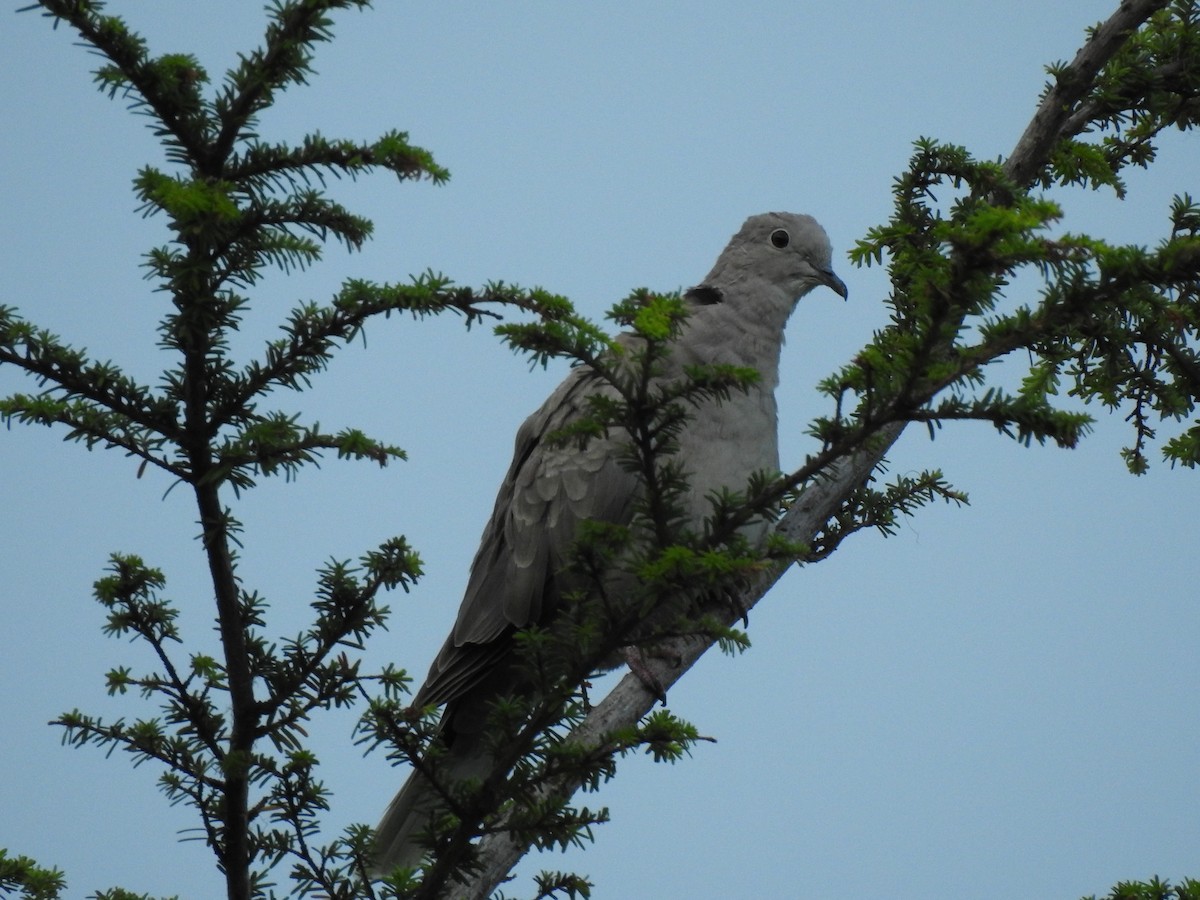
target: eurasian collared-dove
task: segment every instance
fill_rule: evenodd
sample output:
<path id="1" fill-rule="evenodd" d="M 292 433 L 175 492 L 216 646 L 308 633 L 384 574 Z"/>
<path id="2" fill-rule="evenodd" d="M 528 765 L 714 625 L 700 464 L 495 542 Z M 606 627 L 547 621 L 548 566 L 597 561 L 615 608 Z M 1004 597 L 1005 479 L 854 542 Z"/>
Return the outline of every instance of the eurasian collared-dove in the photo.
<path id="1" fill-rule="evenodd" d="M 629 522 L 639 487 L 638 478 L 618 464 L 619 449 L 629 439 L 619 432 L 591 440 L 581 451 L 575 443 L 548 443 L 544 439 L 580 414 L 584 398 L 603 389 L 587 366 L 578 366 L 518 431 L 513 459 L 473 563 L 466 592 L 453 629 L 413 702 L 416 707 L 445 703 L 441 731 L 448 748 L 442 767 L 454 780 L 485 775 L 488 761 L 478 736 L 486 724 L 489 704 L 513 685 L 503 672 L 513 653 L 513 634 L 523 627 L 547 621 L 566 592 L 559 577 L 581 521 Z M 798 299 L 821 284 L 846 297 L 846 286 L 831 270 L 831 247 L 823 228 L 810 216 L 769 212 L 749 218 L 727 246 L 702 284 L 688 291 L 689 313 L 662 377 L 677 377 L 683 365 L 731 364 L 755 369 L 761 377 L 748 391 L 698 406 L 678 438 L 678 457 L 685 467 L 691 491 L 683 506 L 697 530 L 711 510 L 707 497 L 721 488 L 743 491 L 752 472 L 778 470 L 777 412 L 774 395 L 785 325 Z M 422 775 L 412 775 L 391 803 L 377 829 L 376 866 L 379 872 L 419 864 L 423 852 L 415 840 L 439 805 L 437 792 Z"/>

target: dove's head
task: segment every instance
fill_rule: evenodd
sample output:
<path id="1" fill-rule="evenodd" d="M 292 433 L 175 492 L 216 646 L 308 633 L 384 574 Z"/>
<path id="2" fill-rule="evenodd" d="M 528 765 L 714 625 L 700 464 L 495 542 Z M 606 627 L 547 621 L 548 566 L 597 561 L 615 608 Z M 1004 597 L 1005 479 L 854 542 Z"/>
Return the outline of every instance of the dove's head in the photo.
<path id="1" fill-rule="evenodd" d="M 848 289 L 832 270 L 830 242 L 823 228 L 811 216 L 779 212 L 772 212 L 749 217 L 721 254 L 705 282 L 691 291 L 697 294 L 713 293 L 708 302 L 721 302 L 716 295 L 764 284 L 781 291 L 789 304 L 818 286 L 827 286 L 846 299 Z M 704 296 L 695 297 L 704 303 Z"/>

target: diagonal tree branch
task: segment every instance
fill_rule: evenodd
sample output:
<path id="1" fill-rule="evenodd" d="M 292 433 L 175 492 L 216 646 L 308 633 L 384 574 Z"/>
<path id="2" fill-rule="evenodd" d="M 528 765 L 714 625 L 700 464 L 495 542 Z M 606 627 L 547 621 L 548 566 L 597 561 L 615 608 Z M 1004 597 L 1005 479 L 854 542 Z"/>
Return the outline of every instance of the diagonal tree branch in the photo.
<path id="1" fill-rule="evenodd" d="M 1087 123 L 1072 115 L 1094 87 L 1098 74 L 1140 26 L 1154 13 L 1166 7 L 1170 0 L 1124 0 L 1111 17 L 1095 30 L 1089 40 L 1081 47 L 1073 61 L 1058 75 L 1054 84 L 1050 86 L 1004 167 L 1009 178 L 1021 186 L 1031 183 L 1045 165 L 1055 144 L 1079 132 Z"/>

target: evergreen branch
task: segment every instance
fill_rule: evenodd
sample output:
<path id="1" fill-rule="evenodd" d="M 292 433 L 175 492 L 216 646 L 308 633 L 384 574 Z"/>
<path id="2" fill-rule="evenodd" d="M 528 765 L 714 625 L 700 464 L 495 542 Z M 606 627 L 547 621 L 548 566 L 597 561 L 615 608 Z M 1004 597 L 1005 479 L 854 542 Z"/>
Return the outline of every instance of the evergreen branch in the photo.
<path id="1" fill-rule="evenodd" d="M 406 591 L 421 574 L 420 559 L 403 537 L 392 539 L 360 560 L 367 577 L 361 581 L 347 563 L 333 562 L 320 572 L 318 599 L 312 604 L 318 614 L 315 626 L 287 644 L 282 652 L 283 662 L 264 675 L 269 689 L 268 697 L 259 703 L 260 714 L 267 720 L 262 729 L 264 736 L 274 738 L 308 716 L 312 709 L 332 703 L 343 706 L 351 702 L 355 686 L 360 680 L 357 662 L 351 664 L 343 653 L 331 662 L 330 658 L 339 647 L 349 643 L 360 644 L 367 634 L 384 623 L 388 609 L 375 605 L 379 590 L 403 587 Z M 286 707 L 286 713 L 280 717 L 279 711 Z"/>
<path id="2" fill-rule="evenodd" d="M 226 168 L 226 177 L 238 183 L 259 185 L 264 189 L 274 189 L 284 184 L 290 187 L 297 178 L 307 181 L 310 173 L 323 183 L 326 170 L 336 176 L 344 175 L 353 178 L 374 168 L 383 168 L 393 172 L 402 180 L 427 177 L 439 185 L 448 179 L 449 172 L 436 164 L 427 150 L 408 144 L 408 133 L 392 130 L 370 143 L 361 143 L 348 140 L 330 140 L 318 134 L 305 135 L 301 146 L 292 148 L 283 143 L 269 144 L 253 141 L 243 151 L 231 157 Z"/>
<path id="3" fill-rule="evenodd" d="M 260 112 L 272 105 L 276 93 L 291 84 L 304 84 L 307 76 L 312 70 L 312 45 L 331 39 L 331 21 L 327 11 L 352 7 L 365 8 L 370 0 L 273 0 L 271 8 L 272 20 L 267 28 L 263 47 L 243 56 L 238 67 L 227 73 L 225 86 L 212 105 L 222 125 L 206 155 L 202 170 L 210 174 L 223 172 L 235 144 L 246 137 L 246 132 Z"/>
<path id="4" fill-rule="evenodd" d="M 134 95 L 134 106 L 157 121 L 156 134 L 169 139 L 187 159 L 200 159 L 204 155 L 210 123 L 204 112 L 198 89 L 206 77 L 193 58 L 179 55 L 167 55 L 154 60 L 149 56 L 144 38 L 130 30 L 124 21 L 117 17 L 101 15 L 103 3 L 92 0 L 40 0 L 39 4 L 49 16 L 69 23 L 83 39 L 113 64 L 96 72 L 97 83 L 110 97 Z"/>
<path id="5" fill-rule="evenodd" d="M 259 197 L 255 198 L 242 215 L 237 232 L 231 241 L 231 250 L 245 243 L 252 247 L 263 240 L 264 236 L 296 227 L 315 235 L 323 241 L 330 232 L 351 250 L 360 249 L 369 238 L 372 230 L 371 223 L 362 217 L 351 214 L 345 207 L 311 190 L 294 192 L 283 201 Z"/>
<path id="6" fill-rule="evenodd" d="M 921 472 L 917 477 L 901 476 L 881 490 L 870 487 L 873 477 L 851 494 L 827 524 L 814 535 L 810 549 L 796 557 L 802 564 L 809 564 L 828 558 L 850 535 L 872 527 L 888 537 L 895 533 L 899 515 L 913 515 L 917 508 L 929 504 L 937 499 L 958 505 L 968 504 L 968 498 L 965 493 L 953 489 L 944 479 L 940 471 Z"/>
<path id="7" fill-rule="evenodd" d="M 991 423 L 1002 433 L 1015 438 L 1027 447 L 1033 439 L 1042 444 L 1051 439 L 1061 448 L 1074 448 L 1090 428 L 1093 419 L 1085 414 L 1053 409 L 1047 406 L 1037 407 L 1026 407 L 996 391 L 977 401 L 968 403 L 959 398 L 946 399 L 936 406 L 906 411 L 903 421 L 925 423 L 932 432 L 935 425 L 939 426 L 946 421 L 982 421 Z"/>
<path id="8" fill-rule="evenodd" d="M 156 454 L 168 441 L 132 423 L 124 416 L 101 409 L 95 404 L 79 400 L 72 402 L 55 397 L 50 391 L 37 395 L 17 394 L 0 399 L 0 419 L 48 426 L 65 425 L 70 429 L 63 440 L 82 441 L 89 450 L 99 444 L 108 449 L 124 449 L 128 455 L 137 457 L 183 480 L 189 477 L 188 469 Z"/>
<path id="9" fill-rule="evenodd" d="M 322 450 L 334 450 L 340 459 L 369 459 L 384 467 L 392 459 L 405 459 L 406 455 L 402 449 L 375 441 L 356 429 L 347 429 L 335 435 L 320 432 L 319 425 L 308 427 L 296 425 L 296 416 L 274 413 L 242 424 L 237 435 L 229 438 L 214 448 L 214 464 L 211 477 L 227 478 L 237 491 L 254 485 L 253 472 L 266 476 L 282 471 L 289 480 L 303 465 L 319 463 Z"/>
<path id="10" fill-rule="evenodd" d="M 110 636 L 121 636 L 131 631 L 150 644 L 166 673 L 166 678 L 154 675 L 133 679 L 126 668 L 119 668 L 109 673 L 108 682 L 109 693 L 123 693 L 131 686 L 138 686 L 144 695 L 163 694 L 167 699 L 168 720 L 173 724 L 184 724 L 204 745 L 216 761 L 221 759 L 224 721 L 207 698 L 209 688 L 220 683 L 220 674 L 207 658 L 194 656 L 192 663 L 193 673 L 186 679 L 181 676 L 165 646 L 168 641 L 180 642 L 176 621 L 179 612 L 157 596 L 166 583 L 161 570 L 147 567 L 138 556 L 111 554 L 108 575 L 94 583 L 93 595 L 109 613 L 103 631 Z M 189 684 L 199 674 L 207 685 L 202 693 L 193 693 Z"/>
<path id="11" fill-rule="evenodd" d="M 1057 70 L 1055 81 L 1045 92 L 1037 110 L 1004 165 L 1008 178 L 1016 184 L 1026 186 L 1034 182 L 1047 164 L 1054 146 L 1065 138 L 1079 132 L 1067 131 L 1068 126 L 1078 128 L 1082 123 L 1072 121 L 1072 114 L 1093 89 L 1101 69 L 1114 58 L 1137 30 L 1157 11 L 1167 7 L 1169 0 L 1124 0 L 1110 18 L 1092 32 L 1071 63 Z"/>
<path id="12" fill-rule="evenodd" d="M 99 363 L 88 360 L 83 351 L 74 349 L 62 343 L 59 337 L 47 331 L 37 329 L 17 316 L 13 308 L 0 306 L 0 365 L 8 363 L 21 369 L 65 394 L 67 399 L 77 399 L 119 417 L 125 431 L 135 431 L 134 427 L 172 441 L 177 441 L 181 431 L 176 404 L 167 399 L 155 396 L 150 389 L 135 382 L 110 362 Z M 43 394 L 38 399 L 62 404 L 62 399 Z"/>
<path id="13" fill-rule="evenodd" d="M 151 167 L 143 167 L 135 183 L 143 214 L 165 212 L 186 251 L 160 247 L 149 254 L 147 267 L 170 286 L 173 293 L 202 293 L 207 301 L 205 314 L 219 313 L 229 300 L 218 296 L 227 282 L 242 287 L 256 282 L 263 267 L 272 263 L 284 271 L 305 267 L 321 257 L 322 249 L 320 242 L 295 235 L 295 229 L 306 231 L 324 241 L 330 232 L 351 250 L 360 248 L 371 235 L 372 224 L 312 190 L 296 191 L 282 200 L 263 196 L 228 181 L 167 175 Z M 227 316 L 236 314 L 241 305 L 240 301 L 226 309 Z M 233 327 L 234 319 L 225 320 L 224 327 Z M 203 260 L 203 270 L 196 270 L 197 260 Z"/>
<path id="14" fill-rule="evenodd" d="M 1049 290 L 1036 311 L 1025 310 L 992 321 L 980 330 L 981 341 L 938 356 L 930 352 L 926 365 L 914 365 L 914 360 L 904 360 L 905 379 L 886 400 L 871 396 L 853 427 L 839 422 L 825 433 L 827 446 L 793 473 L 750 500 L 749 507 L 765 510 L 788 493 L 808 484 L 839 458 L 864 446 L 881 426 L 910 421 L 934 422 L 940 418 L 975 418 L 990 421 L 1002 430 L 1013 424 L 1020 439 L 1051 437 L 1064 446 L 1073 446 L 1090 420 L 1086 415 L 1055 410 L 1031 397 L 1006 398 L 994 390 L 971 404 L 953 400 L 934 410 L 925 406 L 944 391 L 980 376 L 984 367 L 1018 349 L 1041 350 L 1056 336 L 1076 334 L 1093 326 L 1100 311 L 1126 309 L 1130 297 L 1142 291 L 1146 283 L 1189 285 L 1200 277 L 1200 261 L 1165 248 L 1158 255 L 1140 260 L 1136 268 L 1121 267 L 1119 251 L 1098 252 L 1099 269 L 1093 277 L 1060 282 L 1055 290 Z M 749 519 L 748 511 L 727 521 L 726 529 L 739 526 Z M 1126 348 L 1132 338 L 1119 337 L 1115 346 Z M 870 381 L 860 376 L 849 376 L 847 380 Z M 875 357 L 865 351 L 859 359 Z M 1181 257 L 1190 261 L 1182 266 Z"/>
<path id="15" fill-rule="evenodd" d="M 66 888 L 67 883 L 63 872 L 55 868 L 43 868 L 34 859 L 24 856 L 10 857 L 5 849 L 0 848 L 0 894 L 7 894 L 17 891 L 21 892 L 21 900 L 56 900 Z"/>
<path id="16" fill-rule="evenodd" d="M 1142 29 L 1104 66 L 1090 95 L 1073 112 L 1064 126 L 1065 133 L 1072 134 L 1094 129 L 1107 134 L 1098 150 L 1104 165 L 1116 170 L 1130 163 L 1145 167 L 1154 157 L 1153 140 L 1168 126 L 1186 128 L 1196 123 L 1200 107 L 1200 37 L 1196 29 L 1196 12 L 1193 2 L 1174 0 L 1152 16 L 1152 27 Z"/>
<path id="17" fill-rule="evenodd" d="M 1185 878 L 1178 884 L 1173 886 L 1169 881 L 1154 876 L 1147 882 L 1131 881 L 1122 881 L 1117 883 L 1110 892 L 1098 900 L 1200 900 L 1200 880 Z M 1081 900 L 1097 900 L 1096 895 L 1091 895 Z"/>
<path id="18" fill-rule="evenodd" d="M 64 728 L 63 743 L 79 746 L 91 743 L 104 747 L 120 748 L 136 757 L 139 763 L 151 760 L 161 763 L 169 772 L 184 773 L 196 784 L 220 792 L 227 788 L 225 780 L 207 773 L 208 765 L 193 753 L 185 738 L 164 736 L 159 720 L 138 720 L 129 726 L 122 718 L 111 724 L 105 724 L 101 719 L 85 715 L 76 710 L 62 715 L 49 723 Z"/>
<path id="19" fill-rule="evenodd" d="M 486 307 L 507 306 L 552 315 L 566 301 L 541 290 L 526 291 L 500 282 L 489 284 L 478 292 L 468 287 L 456 287 L 450 279 L 428 271 L 407 285 L 379 285 L 361 280 L 348 281 L 329 306 L 306 305 L 293 311 L 283 329 L 285 337 L 268 344 L 263 361 L 250 363 L 232 383 L 210 414 L 214 429 L 237 421 L 244 410 L 253 407 L 256 398 L 279 386 L 295 390 L 308 385 L 310 376 L 324 370 L 336 346 L 354 341 L 370 318 L 389 317 L 394 313 L 410 313 L 415 319 L 448 311 L 463 315 L 468 326 L 482 318 L 499 316 Z"/>

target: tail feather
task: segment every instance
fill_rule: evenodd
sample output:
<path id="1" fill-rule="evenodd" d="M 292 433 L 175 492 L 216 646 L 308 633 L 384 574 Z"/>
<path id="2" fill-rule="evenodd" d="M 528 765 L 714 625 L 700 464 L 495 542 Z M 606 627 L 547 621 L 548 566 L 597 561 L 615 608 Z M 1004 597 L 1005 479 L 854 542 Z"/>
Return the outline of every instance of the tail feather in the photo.
<path id="1" fill-rule="evenodd" d="M 425 774 L 414 771 L 390 803 L 376 829 L 373 876 L 382 877 L 399 867 L 412 868 L 421 864 L 427 851 L 418 838 L 429 829 L 431 821 L 450 811 L 443 796 Z M 449 786 L 468 779 L 486 777 L 492 760 L 482 746 L 483 741 L 458 739 L 438 763 L 438 779 Z"/>
<path id="2" fill-rule="evenodd" d="M 444 802 L 434 787 L 424 775 L 413 772 L 386 809 L 376 829 L 374 862 L 376 875 L 381 876 L 399 867 L 414 867 L 420 864 L 425 850 L 417 841 L 418 834 L 426 828 L 431 820 L 444 806 Z"/>

